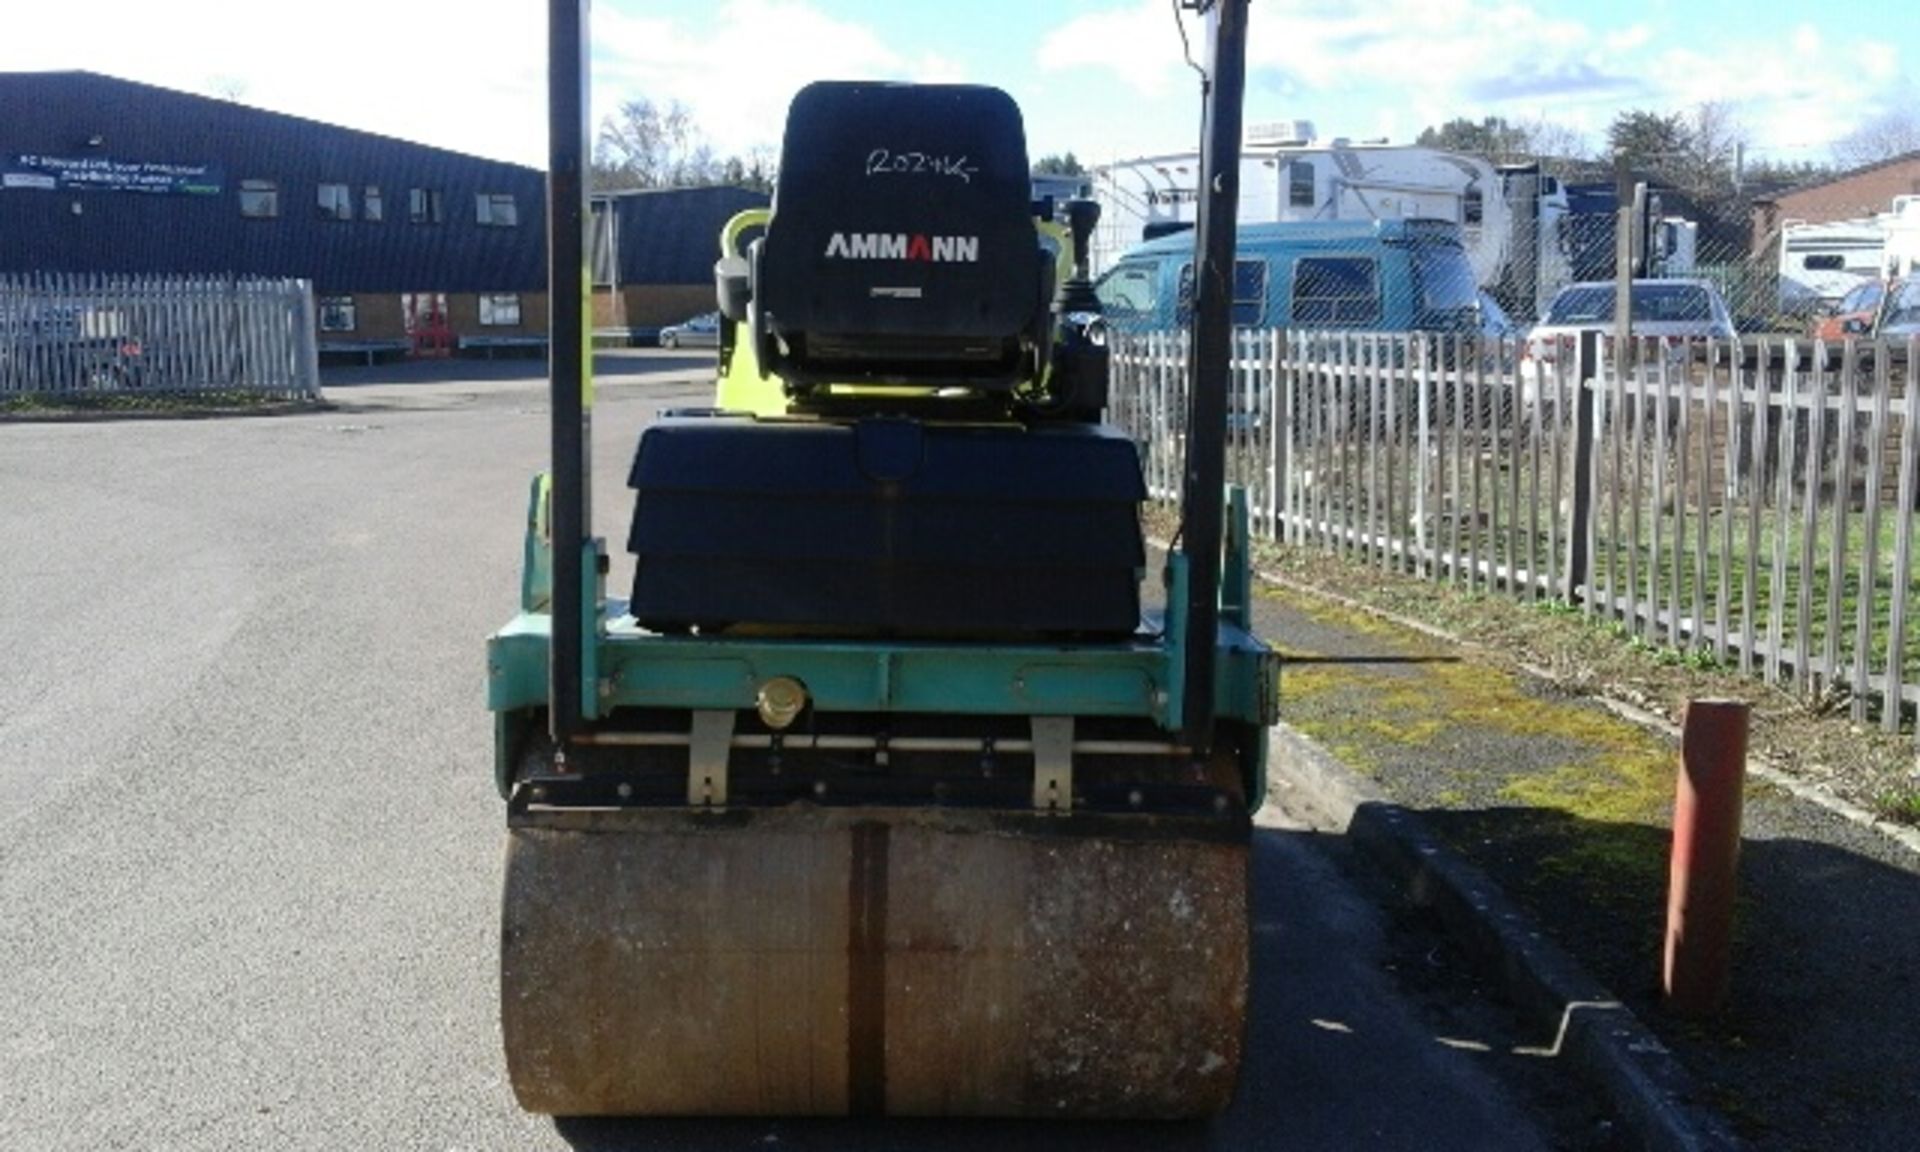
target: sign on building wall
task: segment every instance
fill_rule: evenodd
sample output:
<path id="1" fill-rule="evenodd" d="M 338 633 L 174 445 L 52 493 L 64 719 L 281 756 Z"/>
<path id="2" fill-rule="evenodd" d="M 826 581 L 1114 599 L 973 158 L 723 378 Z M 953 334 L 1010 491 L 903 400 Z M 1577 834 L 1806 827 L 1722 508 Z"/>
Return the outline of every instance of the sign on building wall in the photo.
<path id="1" fill-rule="evenodd" d="M 223 185 L 221 173 L 215 166 L 117 160 L 107 157 L 60 157 L 41 154 L 16 154 L 5 161 L 0 173 L 0 188 L 71 191 L 84 190 L 168 194 L 220 195 Z"/>

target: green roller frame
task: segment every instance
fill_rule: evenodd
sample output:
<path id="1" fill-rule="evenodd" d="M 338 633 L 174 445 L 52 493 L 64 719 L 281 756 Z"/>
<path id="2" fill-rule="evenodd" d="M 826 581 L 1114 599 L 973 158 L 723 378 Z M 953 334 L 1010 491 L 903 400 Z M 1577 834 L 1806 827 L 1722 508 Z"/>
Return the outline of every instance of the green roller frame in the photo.
<path id="1" fill-rule="evenodd" d="M 760 685 L 783 675 L 806 685 L 815 707 L 825 712 L 900 713 L 982 716 L 1055 716 L 1141 718 L 1174 733 L 1184 713 L 1188 639 L 1182 612 L 1148 612 L 1143 631 L 1126 641 L 1073 644 L 992 644 L 949 642 L 664 636 L 644 632 L 626 614 L 625 602 L 605 597 L 603 545 L 594 539 L 582 563 L 580 639 L 583 728 L 621 709 L 725 711 L 753 709 Z M 496 778 L 503 797 L 510 793 L 519 732 L 532 730 L 531 716 L 548 708 L 552 670 L 554 554 L 549 509 L 551 486 L 543 475 L 533 484 L 527 528 L 520 613 L 488 642 L 488 707 L 497 715 Z M 1250 564 L 1244 492 L 1234 488 L 1227 503 L 1228 527 L 1215 651 L 1212 710 L 1218 718 L 1265 730 L 1277 717 L 1279 658 L 1250 632 Z M 1189 558 L 1177 551 L 1169 554 L 1164 579 L 1167 604 L 1185 603 Z M 1264 793 L 1264 746 L 1246 782 L 1252 807 Z"/>

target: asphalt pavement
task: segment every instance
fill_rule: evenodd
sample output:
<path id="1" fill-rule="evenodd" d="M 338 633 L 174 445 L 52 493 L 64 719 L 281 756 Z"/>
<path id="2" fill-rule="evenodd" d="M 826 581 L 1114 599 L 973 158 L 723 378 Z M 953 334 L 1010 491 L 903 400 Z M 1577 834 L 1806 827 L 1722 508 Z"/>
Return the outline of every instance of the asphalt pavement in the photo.
<path id="1" fill-rule="evenodd" d="M 1211 1125 L 681 1122 L 561 1123 L 519 1113 L 504 1082 L 495 1014 L 495 960 L 503 812 L 493 788 L 482 642 L 515 605 L 527 478 L 544 465 L 548 420 L 538 381 L 515 377 L 341 386 L 332 410 L 268 418 L 0 424 L 0 773 L 9 798 L 0 819 L 0 1146 L 8 1149 L 421 1148 L 1581 1148 L 1605 1146 L 1608 1129 L 1553 1060 L 1522 1054 L 1540 1041 L 1356 864 L 1343 839 L 1273 813 L 1256 843 L 1254 984 L 1247 1071 L 1234 1109 Z M 631 440 L 653 409 L 706 396 L 693 374 L 608 373 L 595 416 L 598 529 L 617 540 Z"/>

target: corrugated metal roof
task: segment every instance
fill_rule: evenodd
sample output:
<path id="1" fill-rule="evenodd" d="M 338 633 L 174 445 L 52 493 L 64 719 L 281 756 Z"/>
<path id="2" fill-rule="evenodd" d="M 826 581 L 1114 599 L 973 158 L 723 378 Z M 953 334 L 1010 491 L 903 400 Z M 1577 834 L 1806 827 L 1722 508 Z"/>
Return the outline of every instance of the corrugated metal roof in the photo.
<path id="1" fill-rule="evenodd" d="M 620 281 L 624 284 L 712 284 L 713 264 L 718 256 L 718 234 L 727 220 L 742 210 L 768 207 L 768 195 L 735 187 L 704 187 L 608 193 L 595 197 L 612 203 L 618 224 L 620 253 Z"/>
<path id="2" fill-rule="evenodd" d="M 1754 204 L 1769 204 L 1805 192 L 1845 183 L 1856 178 L 1900 165 L 1920 161 L 1920 150 L 1912 150 L 1828 176 L 1821 177 L 1784 188 L 1766 195 L 1754 198 Z"/>

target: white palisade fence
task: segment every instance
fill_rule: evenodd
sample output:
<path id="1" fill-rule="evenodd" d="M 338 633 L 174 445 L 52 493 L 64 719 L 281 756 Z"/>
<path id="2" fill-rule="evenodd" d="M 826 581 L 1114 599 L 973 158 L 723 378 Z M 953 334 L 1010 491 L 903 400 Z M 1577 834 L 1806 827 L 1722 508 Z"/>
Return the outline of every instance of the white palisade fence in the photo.
<path id="1" fill-rule="evenodd" d="M 242 392 L 287 397 L 319 395 L 314 298 L 308 281 L 292 280 L 42 274 L 0 277 L 0 395 L 58 396 L 110 392 L 171 393 Z"/>
<path id="2" fill-rule="evenodd" d="M 1524 343 L 1365 333 L 1237 331 L 1228 404 L 1228 480 L 1247 489 L 1257 535 L 1433 580 L 1534 601 L 1552 600 L 1618 623 L 1643 641 L 1738 668 L 1895 730 L 1920 702 L 1920 649 L 1912 607 L 1920 391 L 1909 385 L 1913 342 L 1824 344 L 1776 337 L 1682 344 L 1633 341 L 1621 357 L 1601 338 L 1540 363 Z M 1116 337 L 1109 417 L 1137 439 L 1154 499 L 1178 500 L 1186 415 L 1186 338 L 1176 333 Z"/>

